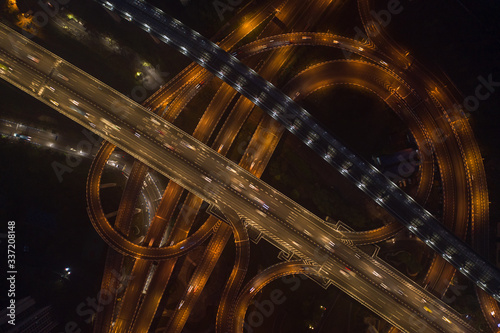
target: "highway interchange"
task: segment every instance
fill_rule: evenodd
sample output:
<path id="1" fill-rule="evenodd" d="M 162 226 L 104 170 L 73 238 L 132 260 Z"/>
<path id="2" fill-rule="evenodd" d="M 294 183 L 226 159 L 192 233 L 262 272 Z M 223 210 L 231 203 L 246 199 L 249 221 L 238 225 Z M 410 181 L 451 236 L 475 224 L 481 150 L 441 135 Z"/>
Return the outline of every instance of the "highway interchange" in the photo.
<path id="1" fill-rule="evenodd" d="M 274 118 L 281 122 L 291 131 L 319 154 L 324 155 L 324 159 L 358 186 L 420 238 L 426 241 L 429 247 L 442 254 L 443 258 L 459 269 L 482 289 L 500 300 L 500 271 L 479 256 L 467 245 L 441 225 L 438 220 L 372 166 L 350 151 L 318 125 L 310 115 L 286 95 L 240 62 L 199 34 L 185 26 L 180 22 L 165 15 L 159 10 L 141 1 L 131 1 L 102 2 L 104 6 L 110 10 L 116 10 L 126 17 L 138 23 L 143 29 L 175 47 L 181 52 L 212 72 L 267 112 Z M 419 105 L 413 103 L 413 108 Z"/>
<path id="2" fill-rule="evenodd" d="M 3 77 L 20 88 L 110 141 L 206 201 L 214 204 L 229 216 L 233 216 L 232 207 L 253 226 L 279 239 L 282 244 L 302 258 L 308 258 L 317 264 L 316 268 L 343 290 L 402 329 L 410 331 L 435 330 L 455 332 L 474 331 L 451 310 L 428 293 L 376 260 L 337 240 L 345 236 L 331 229 L 322 221 L 250 174 L 188 135 L 119 94 L 115 91 L 39 47 L 3 28 L 2 47 L 2 61 L 12 67 L 13 71 Z M 89 198 L 89 213 L 94 224 L 105 240 L 118 251 L 142 259 L 162 259 L 173 258 L 187 252 L 207 237 L 215 223 L 203 230 L 203 235 L 191 237 L 170 247 L 160 248 L 140 246 L 127 241 L 108 224 L 103 225 L 99 215 L 92 208 L 98 209 L 98 196 Z M 340 148 L 325 159 L 333 161 L 336 166 L 343 165 L 349 177 L 358 182 L 365 175 L 355 168 L 367 162 L 356 163 L 346 167 L 346 156 L 352 161 L 356 161 L 352 154 Z M 275 109 L 261 93 L 256 91 L 251 99 L 262 108 Z M 227 80 L 242 92 L 250 95 L 251 90 L 243 84 L 241 77 Z M 311 140 L 310 130 L 294 130 L 307 141 L 319 141 L 319 137 Z M 355 276 L 347 277 L 339 273 L 346 266 L 356 272 Z M 99 183 L 89 182 L 89 192 L 98 194 Z M 385 193 L 381 205 L 386 207 L 394 200 Z M 223 79 L 232 76 L 229 70 L 222 74 L 217 67 L 217 75 Z M 26 57 L 34 53 L 40 60 L 37 64 Z M 78 107 L 83 113 L 75 112 L 73 101 L 78 101 Z M 423 305 L 433 309 L 432 313 L 423 310 Z M 207 64 L 212 60 L 208 57 L 200 62 Z M 368 299 L 361 296 L 368 293 L 373 296 Z M 377 186 L 376 190 L 364 190 L 380 194 Z M 331 143 L 339 144 L 327 135 Z M 434 238 L 429 238 L 429 242 L 439 242 Z M 375 180 L 378 171 L 372 170 Z M 238 222 L 234 217 L 232 222 L 235 226 Z M 393 193 L 401 195 L 396 188 Z M 366 187 L 375 186 L 367 182 Z M 309 120 L 303 118 L 303 125 Z M 265 82 L 261 87 L 270 86 Z"/>

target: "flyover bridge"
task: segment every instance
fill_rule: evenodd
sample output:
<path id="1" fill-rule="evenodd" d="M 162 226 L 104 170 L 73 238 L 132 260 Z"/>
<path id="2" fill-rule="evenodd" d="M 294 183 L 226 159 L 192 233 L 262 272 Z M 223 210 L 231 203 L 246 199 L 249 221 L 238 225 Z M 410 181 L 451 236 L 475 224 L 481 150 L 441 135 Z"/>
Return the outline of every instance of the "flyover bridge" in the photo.
<path id="1" fill-rule="evenodd" d="M 140 0 L 95 0 L 109 10 L 116 11 L 126 19 L 139 25 L 142 29 L 170 45 L 220 78 L 265 111 L 272 117 L 277 120 L 352 182 L 395 217 L 407 228 L 421 239 L 479 287 L 500 302 L 500 271 L 494 266 L 473 251 L 473 249 L 447 229 L 437 219 L 381 173 L 376 168 L 343 145 L 318 124 L 311 115 L 273 85 L 208 39 L 202 36 L 179 21 L 165 14 L 160 10 Z"/>
<path id="2" fill-rule="evenodd" d="M 210 203 L 235 209 L 250 223 L 270 236 L 277 237 L 293 252 L 317 266 L 322 275 L 332 280 L 336 286 L 401 329 L 407 331 L 475 332 L 473 328 L 461 319 L 454 310 L 384 263 L 368 256 L 357 249 L 337 241 L 337 232 L 328 227 L 322 220 L 254 176 L 166 121 L 150 113 L 146 109 L 53 54 L 4 26 L 0 26 L 0 61 L 13 69 L 2 74 L 2 78 L 126 151 L 136 158 L 165 175 Z M 123 236 L 117 233 L 104 235 L 105 240 L 115 245 L 122 253 L 144 259 L 164 259 L 184 254 L 190 244 L 176 244 L 171 247 L 151 248 L 120 240 Z M 347 279 L 338 272 L 347 266 L 357 275 Z M 28 55 L 34 55 L 39 58 L 38 62 L 31 61 Z M 240 192 L 233 189 L 234 183 L 244 189 Z M 93 220 L 95 224 L 108 223 L 104 220 Z M 432 312 L 424 310 L 422 298 L 427 306 Z M 76 110 L 74 101 L 79 101 Z M 111 227 L 104 225 L 103 230 Z"/>

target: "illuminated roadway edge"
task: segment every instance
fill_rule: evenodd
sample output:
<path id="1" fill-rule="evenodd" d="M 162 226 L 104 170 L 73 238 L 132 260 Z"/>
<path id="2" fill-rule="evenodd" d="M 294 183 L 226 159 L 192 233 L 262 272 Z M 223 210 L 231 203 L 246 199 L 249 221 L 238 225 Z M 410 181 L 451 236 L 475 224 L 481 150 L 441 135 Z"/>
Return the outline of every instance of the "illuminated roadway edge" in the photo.
<path id="1" fill-rule="evenodd" d="M 116 250 L 123 254 L 142 259 L 146 259 L 163 260 L 178 257 L 185 254 L 200 244 L 211 235 L 216 224 L 216 220 L 209 220 L 202 225 L 193 235 L 171 246 L 163 247 L 146 247 L 138 245 L 128 240 L 111 226 L 108 221 L 104 218 L 104 213 L 99 199 L 100 179 L 102 171 L 106 164 L 107 159 L 113 151 L 115 147 L 109 143 L 105 143 L 98 153 L 91 166 L 87 183 L 87 192 L 88 212 L 95 229 L 106 242 Z"/>
<path id="2" fill-rule="evenodd" d="M 219 77 L 287 127 L 291 131 L 319 154 L 346 177 L 359 186 L 374 200 L 394 216 L 435 251 L 439 253 L 465 276 L 479 287 L 500 301 L 500 270 L 479 256 L 464 242 L 459 239 L 448 230 L 431 214 L 371 165 L 349 150 L 318 125 L 310 115 L 290 98 L 249 68 L 210 41 L 177 20 L 166 15 L 160 10 L 138 0 L 107 1 L 95 0 L 109 10 L 117 10 L 127 20 L 137 22 L 144 30 L 170 45 Z M 301 127 L 299 132 L 295 127 Z"/>
<path id="3" fill-rule="evenodd" d="M 381 59 L 389 60 L 377 54 L 377 50 L 372 49 L 369 45 L 342 36 L 325 33 L 297 32 L 272 36 L 261 39 L 242 46 L 237 49 L 238 58 L 241 59 L 261 53 L 281 48 L 302 45 L 336 47 L 355 53 L 376 63 L 387 64 Z M 404 227 L 398 222 L 394 222 L 376 229 L 365 231 L 354 231 L 356 232 L 343 231 L 342 238 L 357 245 L 369 244 L 385 240 L 391 237 Z M 421 166 L 422 179 L 419 183 L 419 188 L 415 197 L 417 201 L 424 202 L 430 193 L 432 182 L 423 180 L 432 179 L 434 165 L 433 161 L 434 155 L 429 156 L 424 154 Z M 414 122 L 409 122 L 408 125 L 413 134 L 418 146 L 422 148 L 426 140 L 430 140 L 426 134 L 422 134 L 426 139 L 421 138 L 418 129 L 425 133 L 425 131 L 417 117 Z M 406 87 L 406 83 L 396 74 L 385 67 L 377 66 Z M 367 89 L 374 93 L 387 103 L 397 112 L 397 106 L 393 105 L 373 89 L 368 88 L 363 85 L 363 88 Z M 289 96 L 294 96 L 299 90 L 289 89 L 285 92 Z M 298 97 L 292 98 L 295 100 L 301 99 L 312 92 L 308 90 L 306 94 L 302 92 Z M 200 79 L 196 80 L 191 80 L 191 90 L 198 90 L 195 86 Z M 294 38 L 294 44 L 290 45 L 285 42 Z M 165 105 L 154 110 L 161 113 Z M 284 89 L 288 87 L 292 81 L 299 76 L 295 76 L 287 85 Z M 369 63 L 363 63 L 363 65 L 375 66 L 375 64 Z M 406 112 L 399 115 L 404 118 L 406 117 Z M 273 46 L 268 45 L 269 41 L 273 41 Z"/>
<path id="4" fill-rule="evenodd" d="M 244 45 L 237 49 L 237 58 L 242 59 L 261 53 L 285 47 L 290 47 L 302 45 L 336 47 L 355 53 L 376 63 L 356 61 L 366 66 L 375 66 L 407 88 L 407 84 L 397 74 L 389 70 L 386 65 L 382 66 L 377 64 L 387 64 L 383 59 L 390 61 L 380 55 L 369 45 L 342 36 L 325 33 L 303 32 L 297 32 L 267 37 Z M 350 232 L 344 230 L 342 236 L 348 241 L 358 245 L 369 244 L 385 240 L 393 236 L 404 227 L 397 221 L 372 230 Z M 425 202 L 431 191 L 431 182 L 426 180 L 432 179 L 434 171 L 434 155 L 429 156 L 425 153 L 420 167 L 422 176 L 415 199 L 420 202 Z M 418 118 L 413 118 L 416 120 L 407 123 L 420 149 L 430 140 Z M 296 101 L 304 98 L 313 91 L 308 89 L 305 93 L 297 87 L 289 88 L 301 74 L 313 69 L 314 65 L 290 80 L 283 89 L 288 96 L 296 96 L 295 93 L 301 92 L 298 97 L 292 97 Z M 381 85 L 373 85 L 370 89 L 365 83 L 360 86 L 370 91 L 390 105 L 403 119 L 408 115 L 401 111 L 398 106 L 382 97 L 378 89 Z M 291 39 L 295 40 L 293 44 L 285 43 Z M 316 86 L 313 90 L 325 87 L 323 83 L 320 88 Z M 328 79 L 337 82 L 337 77 Z M 324 65 L 325 63 L 315 65 L 315 66 Z M 359 75 L 359 70 L 354 72 Z M 273 45 L 269 45 L 271 40 Z M 334 83 L 324 83 L 329 85 Z"/>
<path id="5" fill-rule="evenodd" d="M 276 264 L 267 268 L 249 281 L 247 283 L 242 289 L 238 297 L 237 303 L 234 307 L 234 311 L 235 315 L 231 327 L 232 331 L 238 333 L 244 333 L 244 321 L 246 312 L 254 297 L 266 286 L 273 281 L 281 277 L 297 274 L 322 276 L 317 272 L 314 265 L 305 264 L 301 261 L 290 261 Z"/>
<path id="6" fill-rule="evenodd" d="M 305 45 L 318 46 L 318 45 L 339 47 L 367 58 L 378 64 L 382 64 L 384 69 L 391 75 L 395 74 L 386 67 L 385 55 L 372 56 L 378 52 L 370 46 L 345 37 L 326 33 L 302 32 L 271 36 L 264 38 L 243 46 L 238 49 L 238 58 L 242 59 L 255 54 L 263 52 L 268 52 L 275 49 L 283 47 L 292 47 L 300 45 Z M 362 232 L 344 232 L 342 235 L 355 244 L 365 244 L 382 240 L 391 236 L 402 227 L 399 223 L 393 223 L 378 229 Z M 424 163 L 423 166 L 430 166 L 430 172 L 434 163 Z M 489 316 L 492 306 L 488 309 L 483 309 Z M 285 42 L 289 40 L 294 40 L 293 45 L 289 45 Z M 293 89 L 292 92 L 285 92 L 289 96 L 294 96 Z M 307 94 L 301 93 L 299 97 L 304 98 Z M 422 192 L 429 194 L 429 185 L 427 189 Z M 497 322 L 493 320 L 495 329 Z M 420 182 L 419 191 L 421 188 L 422 182 Z M 193 87 L 197 83 L 192 83 Z M 368 55 L 366 51 L 371 52 Z M 272 45 L 268 44 L 273 41 Z M 496 306 L 496 302 L 492 305 Z"/>
<path id="7" fill-rule="evenodd" d="M 476 332 L 455 311 L 404 276 L 358 250 L 339 242 L 332 248 L 337 232 L 326 226 L 323 221 L 226 158 L 220 155 L 166 121 L 150 113 L 146 109 L 34 43 L 14 32 L 1 31 L 3 44 L 0 50 L 6 64 L 14 68 L 13 72 L 2 75 L 4 79 L 97 134 L 111 141 L 135 157 L 205 200 L 216 205 L 221 201 L 221 206 L 238 207 L 239 213 L 247 218 L 252 225 L 265 231 L 269 235 L 287 245 L 290 250 L 302 257 L 318 263 L 323 275 L 331 279 L 335 285 L 402 330 L 414 332 L 416 328 L 423 327 L 428 331 L 457 332 Z M 210 187 L 202 179 L 214 174 L 203 168 L 210 167 L 222 177 L 227 172 L 226 165 L 237 171 L 233 179 L 246 187 L 245 194 L 253 197 L 258 196 L 266 200 L 270 207 L 267 211 L 258 203 L 235 191 L 219 178 L 213 178 Z M 140 138 L 130 132 L 142 121 L 148 121 L 152 117 L 167 132 L 161 140 L 155 130 L 144 131 Z M 90 125 L 87 118 L 71 110 L 68 101 L 76 98 L 80 100 L 80 107 L 90 112 L 89 117 L 102 117 L 98 127 Z M 356 273 L 356 282 L 338 283 L 340 271 L 346 265 Z M 28 63 L 26 56 L 32 47 L 42 58 L 39 64 Z M 104 123 L 112 120 L 124 130 L 112 130 L 115 135 L 104 133 Z M 17 38 L 23 46 L 22 58 L 10 53 L 16 51 L 9 42 Z M 58 72 L 71 77 L 69 81 L 51 76 L 58 65 Z M 164 147 L 161 141 L 178 146 L 180 151 L 174 152 Z M 196 145 L 196 153 L 188 148 L 180 149 L 183 140 L 192 145 Z M 431 314 L 423 310 L 421 299 L 426 299 L 426 305 L 434 310 Z M 298 221 L 293 225 L 287 222 L 287 214 L 293 214 Z M 39 82 L 39 94 L 29 88 L 32 82 Z M 56 106 L 49 101 L 50 96 L 66 103 Z M 56 87 L 57 95 L 48 89 L 43 89 L 47 84 Z M 115 102 L 121 102 L 127 108 L 117 110 Z M 405 296 L 398 295 L 394 290 L 404 290 Z M 139 247 L 139 250 L 166 250 Z M 390 288 L 382 287 L 380 281 L 384 281 Z M 264 219 L 258 211 L 268 213 Z M 100 89 L 89 89 L 97 84 Z M 254 184 L 255 190 L 249 189 L 250 184 Z M 303 227 L 312 232 L 307 235 Z M 377 271 L 377 275 L 372 276 L 371 271 Z M 79 92 L 72 89 L 73 84 Z M 11 30 L 3 26 L 3 30 Z M 448 322 L 442 320 L 446 316 Z"/>
<path id="8" fill-rule="evenodd" d="M 242 46 L 235 51 L 239 60 L 258 53 L 267 52 L 284 47 L 309 46 L 318 46 L 337 47 L 371 60 L 374 63 L 365 63 L 368 65 L 380 67 L 397 80 L 401 81 L 398 75 L 387 67 L 391 60 L 379 50 L 370 45 L 342 36 L 320 32 L 292 32 L 263 38 Z M 402 226 L 398 223 L 392 223 L 381 228 L 362 232 L 342 233 L 347 239 L 355 244 L 366 244 L 372 242 L 381 241 L 399 231 Z M 492 330 L 496 332 L 498 320 L 496 316 L 500 312 L 497 301 L 478 287 L 478 298 L 483 312 Z M 337 61 L 329 61 L 309 67 L 295 76 L 282 90 L 289 96 L 296 96 L 296 93 L 300 92 L 299 98 L 305 98 L 311 92 L 330 84 L 326 82 L 305 91 L 297 87 L 289 89 L 290 83 L 319 66 L 327 65 Z M 422 192 L 426 193 L 426 198 L 429 194 L 431 182 L 420 180 L 418 193 L 415 198 L 418 202 L 422 202 L 421 198 Z M 423 163 L 421 172 L 432 174 L 433 163 Z M 339 81 L 334 71 L 331 76 L 322 80 L 333 81 Z M 482 253 L 486 253 L 484 245 L 476 250 Z M 474 172 L 476 179 L 483 179 Z M 359 70 L 355 70 L 351 73 L 359 74 Z M 445 277 L 449 282 L 453 278 Z M 407 88 L 406 82 L 401 82 Z M 292 39 L 294 44 L 288 43 Z M 423 157 L 430 157 L 424 153 Z M 475 233 L 478 233 L 476 224 Z M 487 234 L 483 228 L 482 233 Z M 430 179 L 429 175 L 424 179 Z M 379 96 L 387 103 L 388 101 Z M 475 249 L 477 244 L 482 242 L 476 242 Z M 412 66 L 416 66 L 415 61 Z M 293 98 L 296 102 L 298 98 Z M 474 186 L 478 186 L 476 181 Z M 373 93 L 378 94 L 371 89 Z"/>
<path id="9" fill-rule="evenodd" d="M 460 121 L 457 126 L 453 128 L 455 136 L 462 142 L 464 151 L 462 151 L 467 173 L 471 199 L 470 203 L 471 213 L 472 243 L 474 248 L 478 253 L 487 257 L 489 253 L 489 203 L 485 172 L 479 148 L 473 137 L 472 130 L 467 121 Z M 422 69 L 418 61 L 412 60 L 408 63 L 407 59 L 395 45 L 397 44 L 380 25 L 373 24 L 372 8 L 375 8 L 373 0 L 358 0 L 358 9 L 365 31 L 372 36 L 370 40 L 376 44 L 382 51 L 406 62 L 405 68 L 412 68 L 419 71 L 423 81 L 441 81 L 434 73 Z M 447 75 L 443 73 L 446 78 L 440 85 L 445 88 L 448 84 L 451 88 L 444 89 L 443 93 L 454 102 L 444 102 L 441 92 L 437 91 L 431 96 L 435 104 L 439 105 L 444 115 L 451 122 L 449 111 L 460 105 L 463 98 Z M 492 331 L 497 332 L 500 310 L 497 302 L 483 290 L 477 286 L 476 290 L 483 313 Z M 454 87 L 456 92 L 451 92 Z"/>
<path id="10" fill-rule="evenodd" d="M 175 86 L 175 85 L 179 83 L 179 78 L 183 79 L 192 74 L 196 75 L 195 72 L 205 72 L 212 76 L 212 74 L 201 67 L 200 67 L 195 63 L 191 63 L 188 67 L 163 86 L 144 102 L 143 106 L 147 107 L 151 107 L 150 110 L 154 113 L 159 114 L 156 111 L 155 103 L 164 103 L 171 104 L 172 101 L 166 95 L 175 95 L 176 93 L 180 95 L 178 90 L 182 90 L 179 86 L 177 92 Z M 172 198 L 172 193 L 167 194 L 170 188 L 182 188 L 176 184 L 172 182 L 167 187 L 163 196 L 162 201 L 157 212 L 157 214 L 161 211 L 164 213 L 160 214 L 164 217 L 169 216 L 165 213 L 163 208 L 166 201 L 173 202 L 177 202 L 182 191 L 178 192 Z M 151 322 L 146 318 L 149 316 L 149 312 L 151 312 L 151 317 L 155 311 L 150 308 L 141 307 L 139 314 L 140 320 L 135 322 L 127 326 L 134 327 L 131 325 L 135 325 L 138 327 L 144 327 L 140 323 Z M 130 198 L 136 197 L 134 195 L 130 196 L 130 191 L 128 191 L 129 184 L 132 180 L 132 183 L 142 184 L 142 179 L 144 178 L 144 174 L 139 175 L 141 176 L 135 177 L 135 179 L 132 175 L 129 179 L 122 202 L 132 201 L 134 200 Z M 226 44 L 228 50 L 231 47 L 245 35 L 241 33 L 241 36 L 234 38 L 234 31 L 225 36 L 221 43 L 221 47 Z M 189 207 L 197 206 L 194 202 L 190 201 L 190 198 L 197 198 L 193 200 L 201 205 L 202 200 L 195 196 L 191 194 L 187 200 L 188 202 L 183 204 Z M 181 240 L 175 237 L 176 233 L 177 223 L 175 228 L 171 232 L 169 238 L 174 243 Z M 162 116 L 168 121 L 173 122 L 177 114 L 174 112 L 173 114 L 169 112 L 169 116 Z M 196 130 L 194 131 L 193 136 L 203 142 L 203 134 L 200 138 L 200 132 Z M 164 288 L 169 279 L 167 276 L 168 274 L 163 273 L 162 284 Z M 175 259 L 171 259 L 159 264 L 158 267 L 159 270 L 163 270 L 163 266 L 167 263 L 171 263 Z M 155 300 L 148 299 L 147 302 L 155 304 L 159 303 L 159 299 Z M 215 232 L 215 234 L 210 243 L 219 236 L 219 232 Z M 151 223 L 152 227 L 157 221 L 157 215 Z M 97 332 L 98 331 L 97 327 L 103 327 L 100 325 L 94 325 L 94 331 Z M 159 290 L 160 286 L 155 285 L 159 289 L 154 289 L 155 287 L 154 283 L 150 286 L 155 290 Z M 130 214 L 133 206 L 129 206 L 129 218 L 131 218 Z M 264 16 L 260 13 L 255 16 L 257 18 Z M 187 234 L 188 225 L 182 228 L 185 229 Z M 137 161 L 137 163 L 143 166 L 145 165 Z M 100 174 L 94 173 L 97 178 Z M 171 111 L 174 105 L 171 105 L 170 109 Z M 122 306 L 119 311 L 122 312 L 123 308 Z M 108 321 L 108 327 L 112 324 Z M 166 243 L 170 243 L 170 242 L 165 239 Z M 148 242 L 144 241 L 143 244 L 149 243 Z M 156 295 L 157 293 L 153 291 L 152 293 Z M 120 212 L 122 207 L 120 203 Z M 101 216 L 100 218 L 104 219 L 106 218 Z M 148 288 L 148 297 L 150 293 Z M 219 229 L 223 227 L 224 226 L 219 226 Z M 205 223 L 209 223 L 211 219 Z M 148 232 L 150 234 L 151 227 Z M 127 293 L 123 299 L 125 300 Z M 164 98 L 164 101 L 159 100 Z M 203 116 L 202 120 L 206 119 Z M 91 198 L 94 195 L 90 194 Z M 122 213 L 121 217 L 125 216 Z M 150 242 L 149 246 L 153 245 Z M 174 184 L 176 186 L 169 186 Z M 103 149 L 104 145 L 100 148 Z M 145 169 L 149 169 L 147 166 Z M 94 197 L 99 195 L 98 193 Z M 144 315 L 140 315 L 141 312 Z M 89 189 L 87 187 L 87 192 Z M 136 166 L 136 163 L 133 164 Z M 135 175 L 137 176 L 137 172 Z M 116 218 L 120 217 L 120 215 Z M 115 227 L 116 229 L 116 222 Z"/>

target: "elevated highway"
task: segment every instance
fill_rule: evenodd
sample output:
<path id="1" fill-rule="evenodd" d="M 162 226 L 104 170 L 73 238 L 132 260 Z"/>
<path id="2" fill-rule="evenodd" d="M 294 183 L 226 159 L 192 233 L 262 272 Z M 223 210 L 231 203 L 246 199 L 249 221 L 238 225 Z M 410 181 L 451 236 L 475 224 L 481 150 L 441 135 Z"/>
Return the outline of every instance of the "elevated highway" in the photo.
<path id="1" fill-rule="evenodd" d="M 13 68 L 13 72 L 1 77 L 65 115 L 122 148 L 136 158 L 180 184 L 208 202 L 234 209 L 252 225 L 277 239 L 301 257 L 311 260 L 321 267 L 322 274 L 336 282 L 336 266 L 344 265 L 356 272 L 363 285 L 363 291 L 355 286 L 351 295 L 401 329 L 414 332 L 423 327 L 428 331 L 459 332 L 474 330 L 451 309 L 404 277 L 382 263 L 336 240 L 338 232 L 328 227 L 323 221 L 247 172 L 162 119 L 155 116 L 139 105 L 125 98 L 110 88 L 33 43 L 2 27 L 0 42 L 7 40 L 9 35 L 29 45 L 31 51 L 44 60 L 40 69 L 21 52 L 19 57 L 12 53 L 12 46 L 1 44 L 0 49 L 4 62 Z M 147 248 L 124 242 L 121 235 L 114 233 L 112 241 L 104 234 L 105 239 L 112 242 L 124 252 L 135 257 L 154 259 L 165 259 L 184 253 L 186 246 L 195 246 L 186 241 L 165 248 Z M 81 113 L 73 110 L 71 100 L 78 100 Z M 432 313 L 423 310 L 422 299 L 433 309 Z M 237 184 L 245 190 L 240 192 L 232 189 L 231 184 Z M 115 106 L 117 100 L 128 107 L 117 110 Z M 341 290 L 347 290 L 343 284 L 336 284 Z M 399 311 L 387 311 L 387 307 L 391 307 Z M 170 150 L 165 144 L 175 148 Z M 102 221 L 92 221 L 97 225 Z M 157 132 L 161 128 L 164 134 Z M 142 130 L 137 129 L 142 123 Z M 89 197 L 89 205 L 93 199 Z M 58 71 L 54 72 L 55 65 Z"/>
<path id="2" fill-rule="evenodd" d="M 178 21 L 166 15 L 160 10 L 138 0 L 114 1 L 97 1 L 110 10 L 115 10 L 121 15 L 136 23 L 149 33 L 172 46 L 216 75 L 267 112 L 275 119 L 281 122 L 291 131 L 315 151 L 324 156 L 325 160 L 360 188 L 381 206 L 389 212 L 447 261 L 457 268 L 480 288 L 486 291 L 500 301 L 500 271 L 473 251 L 469 246 L 440 224 L 438 220 L 382 174 L 378 170 L 355 154 L 328 133 L 303 109 L 271 84 L 216 45 Z"/>
<path id="3" fill-rule="evenodd" d="M 451 129 L 451 133 L 459 147 L 462 160 L 460 164 L 464 170 L 465 174 L 462 180 L 466 182 L 467 188 L 461 190 L 468 195 L 467 204 L 463 203 L 456 208 L 462 210 L 468 207 L 468 224 L 460 223 L 457 227 L 461 229 L 461 234 L 465 235 L 465 230 L 470 226 L 472 243 L 475 251 L 485 258 L 490 257 L 489 206 L 488 191 L 485 172 L 480 150 L 462 106 L 463 97 L 450 79 L 442 72 L 428 70 L 401 48 L 398 44 L 374 18 L 372 14 L 375 9 L 376 2 L 372 0 L 358 0 L 357 3 L 360 16 L 371 43 L 383 52 L 395 59 L 394 66 L 396 70 L 418 78 L 415 82 L 420 85 L 420 91 L 425 90 L 438 112 L 448 123 Z M 483 313 L 491 329 L 497 332 L 500 319 L 500 315 L 498 303 L 488 295 L 478 286 L 476 290 Z M 442 258 L 435 258 L 433 264 L 437 269 L 429 273 L 429 281 L 451 281 L 454 271 L 444 265 Z M 442 293 L 442 289 L 437 285 L 436 291 Z M 443 273 L 436 274 L 441 269 Z"/>

